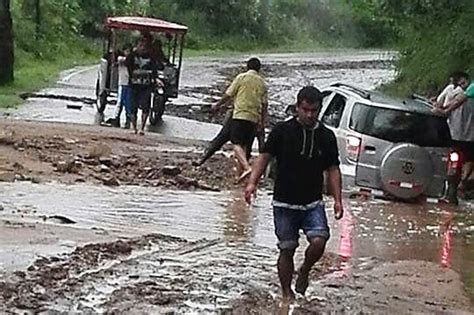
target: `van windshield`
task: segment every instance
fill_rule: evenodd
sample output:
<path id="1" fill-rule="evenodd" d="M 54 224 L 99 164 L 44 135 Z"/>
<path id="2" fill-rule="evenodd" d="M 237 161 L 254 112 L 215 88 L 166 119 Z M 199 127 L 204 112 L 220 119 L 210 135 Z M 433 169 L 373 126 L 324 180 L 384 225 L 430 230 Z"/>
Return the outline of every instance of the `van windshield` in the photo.
<path id="1" fill-rule="evenodd" d="M 392 142 L 405 142 L 427 147 L 445 147 L 450 145 L 451 139 L 449 128 L 445 118 L 433 115 L 410 112 L 366 105 L 359 103 L 355 103 L 350 120 L 350 128 L 358 132 Z"/>

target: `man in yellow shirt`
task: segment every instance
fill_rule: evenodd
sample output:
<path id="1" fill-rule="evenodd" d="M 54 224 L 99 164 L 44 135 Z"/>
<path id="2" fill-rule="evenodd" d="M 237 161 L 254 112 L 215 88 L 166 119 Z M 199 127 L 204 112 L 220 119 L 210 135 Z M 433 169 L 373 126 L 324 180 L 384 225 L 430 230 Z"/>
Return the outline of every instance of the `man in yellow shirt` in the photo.
<path id="1" fill-rule="evenodd" d="M 261 63 L 258 58 L 252 58 L 247 61 L 247 71 L 238 75 L 227 90 L 221 100 L 212 107 L 212 111 L 217 111 L 222 105 L 233 99 L 234 103 L 234 107 L 232 115 L 230 139 L 234 147 L 234 152 L 241 171 L 239 181 L 250 175 L 251 169 L 246 152 L 251 150 L 251 146 L 256 135 L 258 128 L 263 128 L 266 116 L 267 106 L 267 86 L 262 76 L 260 75 Z"/>

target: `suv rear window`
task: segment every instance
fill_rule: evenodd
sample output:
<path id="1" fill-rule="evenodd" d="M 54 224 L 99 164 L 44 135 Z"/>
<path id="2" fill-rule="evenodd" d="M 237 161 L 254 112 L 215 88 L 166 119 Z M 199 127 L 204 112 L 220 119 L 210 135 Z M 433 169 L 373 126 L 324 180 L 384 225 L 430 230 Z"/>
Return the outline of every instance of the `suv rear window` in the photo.
<path id="1" fill-rule="evenodd" d="M 350 120 L 350 128 L 358 132 L 392 142 L 404 142 L 431 147 L 442 147 L 450 145 L 451 139 L 449 128 L 445 119 L 437 116 L 371 106 L 359 103 L 355 103 Z"/>

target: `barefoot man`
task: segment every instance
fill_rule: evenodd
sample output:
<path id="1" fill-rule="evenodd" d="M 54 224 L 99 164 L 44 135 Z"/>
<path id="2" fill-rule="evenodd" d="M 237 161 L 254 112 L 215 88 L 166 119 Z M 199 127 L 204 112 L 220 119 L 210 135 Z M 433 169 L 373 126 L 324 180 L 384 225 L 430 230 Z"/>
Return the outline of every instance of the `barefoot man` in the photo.
<path id="1" fill-rule="evenodd" d="M 336 219 L 341 219 L 343 215 L 343 209 L 341 197 L 341 177 L 339 166 L 338 150 L 334 133 L 322 125 L 317 119 L 319 113 L 321 109 L 323 96 L 317 88 L 308 86 L 300 90 L 297 96 L 297 117 L 279 124 L 271 131 L 263 151 L 257 159 L 245 190 L 245 199 L 249 204 L 256 191 L 257 184 L 267 165 L 270 158 L 275 157 L 277 161 L 276 181 L 274 187 L 273 211 L 274 215 L 275 233 L 278 239 L 278 247 L 280 251 L 278 262 L 278 271 L 284 300 L 290 300 L 294 298 L 294 293 L 291 287 L 292 278 L 294 271 L 294 253 L 298 246 L 299 230 L 303 230 L 308 240 L 309 244 L 305 254 L 305 260 L 298 270 L 298 276 L 295 286 L 296 292 L 304 294 L 308 286 L 308 276 L 312 267 L 321 257 L 330 234 L 322 196 L 323 182 L 323 173 L 327 173 L 329 190 L 334 198 L 334 214 Z"/>
<path id="2" fill-rule="evenodd" d="M 238 163 L 239 173 L 239 181 L 250 175 L 251 169 L 247 155 L 247 151 L 251 151 L 251 146 L 256 135 L 258 127 L 262 128 L 265 124 L 265 119 L 267 107 L 267 87 L 263 78 L 260 74 L 261 64 L 259 58 L 250 58 L 247 62 L 247 71 L 238 75 L 234 80 L 221 99 L 212 107 L 212 111 L 216 111 L 223 105 L 233 99 L 234 103 L 234 107 L 230 124 L 230 139 L 234 147 L 234 152 Z"/>

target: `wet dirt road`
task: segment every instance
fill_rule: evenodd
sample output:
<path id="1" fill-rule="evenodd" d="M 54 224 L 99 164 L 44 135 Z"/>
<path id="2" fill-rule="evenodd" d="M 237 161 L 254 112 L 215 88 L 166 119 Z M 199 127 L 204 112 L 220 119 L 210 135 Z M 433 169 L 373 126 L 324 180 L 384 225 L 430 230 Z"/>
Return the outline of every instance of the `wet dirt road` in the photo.
<path id="1" fill-rule="evenodd" d="M 293 54 L 269 54 L 260 56 L 264 65 L 263 72 L 268 82 L 270 122 L 273 123 L 283 118 L 283 111 L 287 105 L 294 103 L 297 91 L 303 86 L 311 84 L 321 87 L 338 81 L 346 82 L 370 89 L 393 79 L 394 71 L 392 64 L 394 53 L 382 51 L 340 51 Z M 149 130 L 170 136 L 210 141 L 220 128 L 214 123 L 220 123 L 223 116 L 209 117 L 209 106 L 219 98 L 234 76 L 243 70 L 245 60 L 250 56 L 243 55 L 232 57 L 201 57 L 186 59 L 183 65 L 179 98 L 171 101 L 167 108 L 163 123 Z M 42 91 L 37 94 L 67 97 L 82 98 L 90 104 L 56 99 L 30 98 L 22 108 L 6 113 L 10 118 L 46 121 L 93 124 L 99 123 L 95 105 L 90 103 L 95 97 L 95 86 L 98 70 L 94 66 L 75 69 L 64 73 L 56 86 Z M 115 106 L 109 105 L 105 114 L 106 119 L 114 116 Z"/>
<path id="2" fill-rule="evenodd" d="M 468 296 L 474 296 L 474 226 L 473 207 L 469 203 L 457 208 L 434 205 L 414 205 L 377 201 L 345 199 L 346 217 L 339 222 L 333 221 L 331 203 L 327 204 L 332 234 L 326 255 L 313 271 L 308 295 L 287 308 L 278 306 L 278 281 L 276 273 L 276 252 L 269 192 L 262 191 L 254 205 L 247 207 L 240 197 L 240 191 L 207 192 L 131 186 L 109 187 L 86 184 L 67 185 L 49 182 L 37 183 L 0 183 L 0 312 L 91 313 L 198 313 L 273 314 L 277 312 L 303 314 L 319 312 L 361 313 L 447 313 L 473 310 Z M 292 102 L 298 88 L 311 82 L 321 85 L 340 80 L 371 88 L 394 77 L 389 62 L 390 54 L 378 52 L 331 52 L 325 53 L 263 56 L 269 83 L 273 119 L 277 119 L 285 105 Z M 169 136 L 206 140 L 213 136 L 218 126 L 210 123 L 205 108 L 220 94 L 228 79 L 235 74 L 245 57 L 227 58 L 195 58 L 185 64 L 181 96 L 169 113 L 197 120 L 167 116 L 159 132 Z M 10 118 L 95 124 L 95 108 L 82 103 L 82 110 L 67 109 L 68 102 L 35 98 L 19 109 L 8 114 Z M 96 70 L 86 68 L 66 74 L 59 85 L 45 92 L 92 98 Z M 36 237 L 25 236 L 21 231 L 27 231 Z M 297 260 L 303 259 L 300 249 Z M 108 116 L 114 111 L 111 105 Z"/>
<path id="3" fill-rule="evenodd" d="M 255 310 L 261 309 L 271 313 L 278 295 L 278 288 L 275 267 L 276 260 L 269 193 L 262 192 L 254 205 L 247 207 L 240 197 L 240 192 L 225 192 L 219 193 L 155 190 L 144 187 L 121 187 L 110 189 L 85 185 L 66 186 L 57 184 L 38 185 L 27 183 L 4 184 L 0 197 L 3 202 L 3 216 L 13 221 L 20 216 L 26 217 L 30 224 L 54 223 L 53 216 L 65 217 L 74 222 L 74 228 L 135 236 L 139 245 L 128 244 L 129 240 L 110 243 L 106 249 L 89 248 L 77 249 L 72 254 L 37 261 L 24 277 L 9 279 L 20 286 L 36 287 L 37 293 L 15 298 L 16 291 L 10 288 L 13 299 L 8 305 L 14 308 L 108 312 L 142 311 L 217 312 L 245 307 L 253 298 Z M 378 310 L 386 312 L 401 307 L 407 310 L 428 312 L 432 311 L 469 309 L 469 299 L 464 293 L 463 284 L 473 280 L 474 252 L 472 244 L 474 227 L 473 207 L 468 205 L 464 210 L 436 205 L 415 206 L 374 200 L 370 201 L 345 200 L 346 217 L 340 222 L 333 221 L 330 201 L 327 206 L 332 235 L 328 247 L 328 253 L 316 269 L 307 297 L 297 301 L 299 311 L 329 310 L 374 312 Z M 7 274 L 19 266 L 19 257 L 10 265 L 6 258 L 15 255 L 24 258 L 23 265 L 28 266 L 38 254 L 38 244 L 25 245 L 2 244 L 3 270 Z M 99 255 L 93 251 L 99 251 L 106 257 L 89 264 L 90 256 Z M 67 274 L 49 275 L 62 269 L 67 268 Z M 336 297 L 346 301 L 336 304 L 331 300 Z M 4 225 L 2 229 L 16 229 L 20 227 Z M 161 233 L 147 238 L 138 235 Z M 47 284 L 38 283 L 45 278 L 49 279 Z M 48 251 L 40 254 L 48 258 Z"/>

